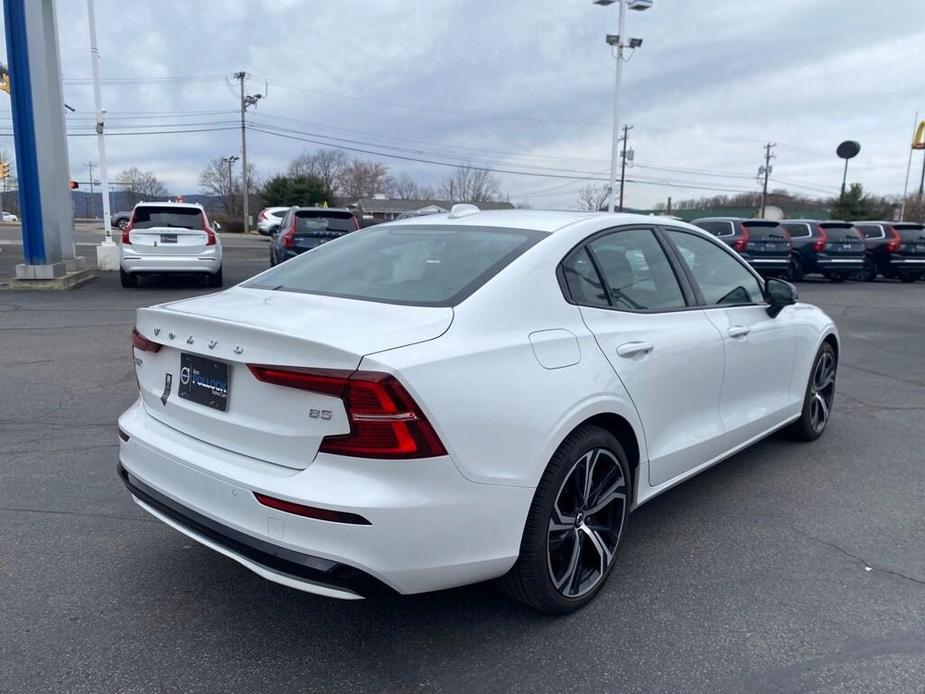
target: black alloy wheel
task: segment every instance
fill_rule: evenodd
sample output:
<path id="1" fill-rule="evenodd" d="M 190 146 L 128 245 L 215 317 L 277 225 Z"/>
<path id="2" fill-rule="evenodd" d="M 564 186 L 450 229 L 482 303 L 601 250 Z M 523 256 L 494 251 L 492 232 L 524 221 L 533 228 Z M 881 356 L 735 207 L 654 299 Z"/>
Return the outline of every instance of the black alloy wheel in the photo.
<path id="1" fill-rule="evenodd" d="M 837 358 L 832 345 L 827 342 L 821 346 L 814 362 L 804 398 L 804 403 L 800 418 L 790 426 L 790 432 L 799 440 L 810 441 L 819 438 L 826 429 L 834 404 L 837 370 Z"/>
<path id="2" fill-rule="evenodd" d="M 630 469 L 623 448 L 613 434 L 597 426 L 582 425 L 565 439 L 551 459 L 537 488 L 524 530 L 519 557 L 513 568 L 499 582 L 502 589 L 520 602 L 547 613 L 562 614 L 576 610 L 589 602 L 603 586 L 613 568 L 627 524 L 631 499 Z"/>

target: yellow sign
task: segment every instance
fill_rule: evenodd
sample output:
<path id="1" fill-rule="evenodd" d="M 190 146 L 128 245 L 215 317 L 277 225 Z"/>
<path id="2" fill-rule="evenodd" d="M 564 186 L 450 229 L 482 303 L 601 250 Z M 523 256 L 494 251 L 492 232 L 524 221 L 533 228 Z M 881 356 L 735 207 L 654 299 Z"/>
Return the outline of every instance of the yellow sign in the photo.
<path id="1" fill-rule="evenodd" d="M 912 149 L 918 150 L 925 149 L 925 119 L 918 124 L 913 140 Z"/>
<path id="2" fill-rule="evenodd" d="M 10 173 L 10 163 L 6 161 L 0 161 L 0 179 L 5 179 L 9 177 Z"/>

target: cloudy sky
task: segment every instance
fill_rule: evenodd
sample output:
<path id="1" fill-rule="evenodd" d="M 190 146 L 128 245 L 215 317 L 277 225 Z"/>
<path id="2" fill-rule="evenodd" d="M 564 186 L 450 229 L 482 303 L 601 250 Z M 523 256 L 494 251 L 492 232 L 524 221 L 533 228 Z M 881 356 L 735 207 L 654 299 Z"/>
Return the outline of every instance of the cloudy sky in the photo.
<path id="1" fill-rule="evenodd" d="M 268 95 L 249 116 L 248 153 L 262 178 L 279 171 L 298 153 L 324 145 L 350 147 L 349 155 L 382 160 L 397 175 L 405 172 L 424 184 L 435 184 L 461 162 L 503 170 L 503 188 L 513 201 L 540 207 L 573 207 L 578 189 L 606 176 L 609 162 L 614 63 L 603 36 L 616 32 L 617 6 L 601 7 L 588 0 L 336 0 L 235 0 L 231 1 L 97 0 L 96 6 L 111 170 L 134 166 L 157 173 L 172 193 L 197 193 L 197 173 L 210 158 L 240 153 L 236 98 L 225 81 L 237 70 L 248 72 L 247 92 Z M 833 149 L 844 139 L 859 140 L 863 151 L 850 165 L 849 178 L 880 194 L 902 192 L 915 111 L 925 112 L 925 31 L 921 0 L 777 0 L 770 2 L 656 0 L 652 10 L 628 13 L 628 34 L 645 40 L 624 69 L 623 104 L 635 158 L 625 203 L 643 208 L 665 200 L 758 189 L 755 177 L 765 141 L 777 142 L 771 185 L 811 195 L 837 193 L 842 171 Z M 57 0 L 65 99 L 77 112 L 68 116 L 71 177 L 87 180 L 86 162 L 97 160 L 93 115 L 86 7 L 82 0 Z M 914 159 L 915 184 L 921 155 Z"/>

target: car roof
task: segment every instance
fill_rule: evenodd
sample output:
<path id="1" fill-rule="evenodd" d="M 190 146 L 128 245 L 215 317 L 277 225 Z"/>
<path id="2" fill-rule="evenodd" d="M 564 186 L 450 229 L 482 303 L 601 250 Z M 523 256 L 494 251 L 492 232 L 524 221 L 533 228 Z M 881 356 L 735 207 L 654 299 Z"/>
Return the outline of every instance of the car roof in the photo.
<path id="1" fill-rule="evenodd" d="M 520 229 L 528 229 L 552 233 L 576 223 L 597 218 L 614 226 L 636 223 L 641 224 L 663 223 L 677 225 L 679 221 L 671 218 L 628 213 L 608 213 L 588 211 L 565 211 L 521 209 L 478 211 L 456 217 L 449 213 L 432 214 L 387 222 L 376 226 L 405 225 L 452 225 Z"/>
<path id="2" fill-rule="evenodd" d="M 182 208 L 191 208 L 200 210 L 204 209 L 202 205 L 198 203 L 192 203 L 169 201 L 143 201 L 136 204 L 135 208 L 146 206 L 171 207 Z"/>

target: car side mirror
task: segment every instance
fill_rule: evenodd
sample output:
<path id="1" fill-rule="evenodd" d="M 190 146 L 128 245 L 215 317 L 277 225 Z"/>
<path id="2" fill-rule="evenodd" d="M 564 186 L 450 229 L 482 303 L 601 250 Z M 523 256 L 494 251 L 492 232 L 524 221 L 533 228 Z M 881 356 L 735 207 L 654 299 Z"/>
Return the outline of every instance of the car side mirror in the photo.
<path id="1" fill-rule="evenodd" d="M 765 297 L 768 304 L 767 312 L 770 317 L 774 318 L 782 311 L 784 307 L 795 304 L 798 299 L 798 292 L 795 286 L 783 280 L 776 278 L 770 278 L 766 281 L 765 290 Z"/>

